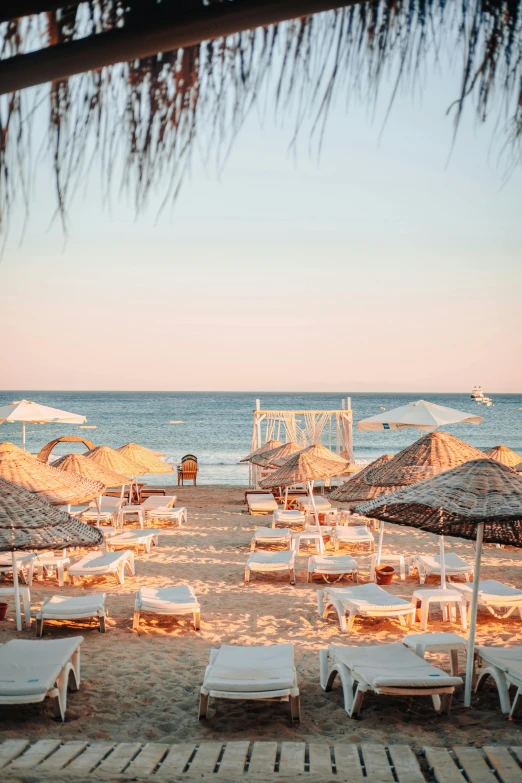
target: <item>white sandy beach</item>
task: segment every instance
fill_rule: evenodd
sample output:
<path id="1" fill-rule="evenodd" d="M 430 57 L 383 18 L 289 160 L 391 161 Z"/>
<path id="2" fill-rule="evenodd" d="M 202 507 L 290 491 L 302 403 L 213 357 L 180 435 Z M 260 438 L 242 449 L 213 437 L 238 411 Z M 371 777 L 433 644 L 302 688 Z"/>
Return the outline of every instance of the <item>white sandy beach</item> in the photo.
<path id="1" fill-rule="evenodd" d="M 428 700 L 366 696 L 361 719 L 351 721 L 343 710 L 340 686 L 327 695 L 319 689 L 318 650 L 329 643 L 360 644 L 399 641 L 406 633 L 396 621 L 357 620 L 352 634 L 342 635 L 334 618 L 324 621 L 317 615 L 316 592 L 322 583 L 306 584 L 306 554 L 298 559 L 297 585 L 291 588 L 287 578 L 255 575 L 249 586 L 242 583 L 253 528 L 269 523 L 269 518 L 249 516 L 243 503 L 244 489 L 233 487 L 170 488 L 189 512 L 189 523 L 181 529 L 164 527 L 156 549 L 136 557 L 136 577 L 128 577 L 122 587 L 113 579 L 83 580 L 80 586 L 60 589 L 54 580 L 35 582 L 32 589 L 33 614 L 46 595 L 107 592 L 109 608 L 108 633 L 99 635 L 96 625 L 47 623 L 44 638 L 83 634 L 81 691 L 70 694 L 67 722 L 55 721 L 51 703 L 0 708 L 0 738 L 38 738 L 134 740 L 176 742 L 209 739 L 340 739 L 359 741 L 408 743 L 414 746 L 468 744 L 521 744 L 522 724 L 509 722 L 499 711 L 496 690 L 488 685 L 472 709 L 464 710 L 460 691 L 449 716 L 437 716 Z M 302 723 L 291 727 L 288 705 L 217 701 L 211 721 L 198 722 L 198 694 L 210 648 L 224 643 L 267 644 L 291 641 L 295 646 L 302 703 Z M 186 582 L 194 586 L 202 607 L 201 632 L 194 631 L 190 620 L 144 616 L 139 634 L 132 631 L 134 591 L 141 586 L 164 586 Z M 482 578 L 495 578 L 522 588 L 522 550 L 485 548 Z M 478 643 L 514 645 L 522 643 L 522 623 L 517 613 L 503 622 L 480 610 L 477 635 Z M 387 525 L 384 551 L 437 553 L 439 544 L 434 536 L 406 528 Z M 0 641 L 33 637 L 34 629 L 16 634 L 12 604 L 7 619 L 0 624 Z M 415 576 L 386 588 L 408 599 L 419 582 Z M 469 559 L 473 556 L 471 543 L 448 539 L 448 548 Z M 360 581 L 367 581 L 370 556 L 359 553 Z M 461 631 L 459 626 L 443 623 L 438 618 L 430 623 L 429 630 Z"/>

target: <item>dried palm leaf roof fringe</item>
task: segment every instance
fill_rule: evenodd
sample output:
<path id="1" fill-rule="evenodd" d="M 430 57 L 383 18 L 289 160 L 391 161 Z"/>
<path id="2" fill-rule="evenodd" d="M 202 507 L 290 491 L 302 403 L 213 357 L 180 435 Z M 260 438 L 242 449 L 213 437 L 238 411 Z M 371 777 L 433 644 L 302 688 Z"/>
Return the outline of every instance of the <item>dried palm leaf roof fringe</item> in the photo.
<path id="1" fill-rule="evenodd" d="M 106 196 L 110 198 L 115 166 L 124 163 L 121 187 L 133 193 L 136 214 L 144 210 L 150 193 L 161 186 L 165 205 L 177 196 L 196 140 L 214 152 L 221 163 L 251 106 L 268 95 L 268 76 L 275 76 L 275 109 L 287 112 L 293 100 L 297 118 L 296 134 L 304 121 L 313 118 L 313 132 L 320 138 L 333 99 L 343 86 L 350 98 L 355 92 L 366 99 L 370 89 L 376 98 L 384 72 L 396 75 L 396 90 L 408 76 L 417 79 L 429 52 L 439 59 L 444 45 L 452 58 L 462 52 L 463 64 L 460 85 L 454 105 L 456 129 L 466 103 L 473 99 L 478 119 L 485 120 L 491 110 L 499 111 L 506 125 L 506 144 L 512 145 L 511 166 L 522 161 L 522 0 L 464 0 L 460 3 L 437 0 L 362 0 L 356 4 L 336 10 L 252 30 L 53 82 L 43 95 L 48 98 L 49 126 L 48 143 L 54 166 L 57 210 L 66 229 L 66 209 L 96 154 L 105 173 Z M 77 6 L 71 7 L 0 24 L 0 60 L 38 49 L 108 32 L 132 23 L 152 7 L 141 0 L 89 0 Z M 21 194 L 28 214 L 31 182 L 30 126 L 42 97 L 23 90 L 0 98 L 0 230 L 5 229 L 11 206 Z M 195 8 L 197 1 L 184 3 Z"/>

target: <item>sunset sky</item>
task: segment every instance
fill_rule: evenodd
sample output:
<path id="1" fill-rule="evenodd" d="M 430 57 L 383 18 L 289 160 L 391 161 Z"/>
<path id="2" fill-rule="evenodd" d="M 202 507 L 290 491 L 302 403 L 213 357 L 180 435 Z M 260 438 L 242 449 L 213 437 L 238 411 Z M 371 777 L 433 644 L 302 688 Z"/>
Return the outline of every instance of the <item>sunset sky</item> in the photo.
<path id="1" fill-rule="evenodd" d="M 269 111 L 263 123 L 253 114 L 244 126 L 220 176 L 197 156 L 176 204 L 156 221 L 159 199 L 137 221 L 125 197 L 113 204 L 112 215 L 102 202 L 96 169 L 73 203 L 66 240 L 58 224 L 49 227 L 53 194 L 49 167 L 40 165 L 29 226 L 20 245 L 20 217 L 15 216 L 0 269 L 0 323 L 4 337 L 1 387 L 5 389 L 231 390 L 466 391 L 479 382 L 488 392 L 521 392 L 522 291 L 522 171 L 504 177 L 506 159 L 499 160 L 500 140 L 493 121 L 481 127 L 467 116 L 452 148 L 452 120 L 445 111 L 456 95 L 457 80 L 447 71 L 426 78 L 422 99 L 401 93 L 380 136 L 388 96 L 384 90 L 375 118 L 365 107 L 338 105 L 330 116 L 320 157 L 304 132 L 295 151 L 290 149 L 292 118 L 276 122 Z"/>

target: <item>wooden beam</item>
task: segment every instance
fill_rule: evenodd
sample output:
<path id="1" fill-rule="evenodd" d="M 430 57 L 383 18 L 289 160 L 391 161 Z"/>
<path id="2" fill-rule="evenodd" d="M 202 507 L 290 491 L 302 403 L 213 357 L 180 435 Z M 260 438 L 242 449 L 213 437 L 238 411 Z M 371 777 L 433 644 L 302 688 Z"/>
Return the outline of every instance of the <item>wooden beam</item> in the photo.
<path id="1" fill-rule="evenodd" d="M 137 25 L 128 25 L 123 28 L 62 44 L 54 45 L 38 51 L 13 57 L 0 62 L 0 95 L 40 84 L 66 78 L 76 74 L 135 59 L 151 56 L 163 51 L 169 51 L 198 44 L 204 41 L 275 23 L 355 4 L 362 0 L 236 0 L 232 2 L 217 3 L 190 10 L 180 10 L 174 6 L 158 5 L 159 13 L 152 6 L 148 22 Z"/>

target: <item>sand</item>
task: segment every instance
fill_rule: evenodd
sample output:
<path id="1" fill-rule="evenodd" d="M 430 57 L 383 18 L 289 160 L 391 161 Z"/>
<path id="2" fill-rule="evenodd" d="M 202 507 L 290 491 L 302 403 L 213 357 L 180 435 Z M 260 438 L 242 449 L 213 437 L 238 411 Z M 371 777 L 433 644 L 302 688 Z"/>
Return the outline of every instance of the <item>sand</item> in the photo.
<path id="1" fill-rule="evenodd" d="M 93 740 L 177 742 L 210 739 L 335 740 L 408 743 L 412 746 L 497 743 L 521 745 L 521 724 L 509 722 L 499 711 L 496 690 L 488 685 L 471 709 L 464 709 L 460 692 L 449 716 L 437 716 L 429 700 L 366 696 L 361 719 L 351 721 L 343 710 L 340 686 L 327 695 L 319 689 L 318 650 L 331 642 L 351 645 L 399 641 L 406 633 L 396 621 L 357 620 L 352 634 L 342 635 L 334 618 L 322 620 L 317 615 L 316 592 L 322 583 L 306 584 L 306 553 L 298 558 L 297 585 L 291 588 L 287 578 L 256 574 L 248 587 L 242 581 L 253 528 L 269 522 L 267 517 L 253 517 L 246 514 L 241 487 L 173 487 L 179 504 L 188 506 L 189 520 L 185 528 L 163 527 L 157 548 L 136 558 L 136 576 L 120 587 L 113 578 L 81 580 L 81 586 L 59 588 L 53 578 L 33 583 L 32 592 L 33 613 L 45 596 L 58 593 L 74 595 L 106 591 L 109 605 L 108 632 L 102 636 L 95 625 L 47 623 L 44 639 L 83 634 L 81 691 L 69 695 L 68 720 L 63 724 L 54 720 L 51 702 L 13 707 L 0 706 L 0 739 L 26 737 L 32 740 L 44 737 Z M 198 722 L 198 695 L 210 648 L 225 644 L 268 644 L 279 642 L 294 642 L 302 702 L 302 724 L 291 727 L 288 704 L 216 701 L 210 721 Z M 139 634 L 132 631 L 134 592 L 140 586 L 163 586 L 189 582 L 198 594 L 202 609 L 201 633 L 194 632 L 189 617 L 177 619 L 150 616 L 143 619 Z M 521 550 L 485 548 L 483 578 L 496 578 L 522 588 Z M 479 613 L 478 643 L 522 644 L 522 624 L 518 614 L 499 621 L 483 610 Z M 435 536 L 388 524 L 384 552 L 438 552 Z M 0 624 L 0 641 L 31 637 L 35 630 L 16 633 L 11 605 L 7 620 Z M 388 588 L 408 599 L 419 583 L 413 576 Z M 469 559 L 473 557 L 471 544 L 448 538 L 448 548 Z M 459 626 L 443 623 L 437 614 L 428 629 L 459 632 Z M 367 580 L 370 556 L 358 553 L 362 582 Z"/>

